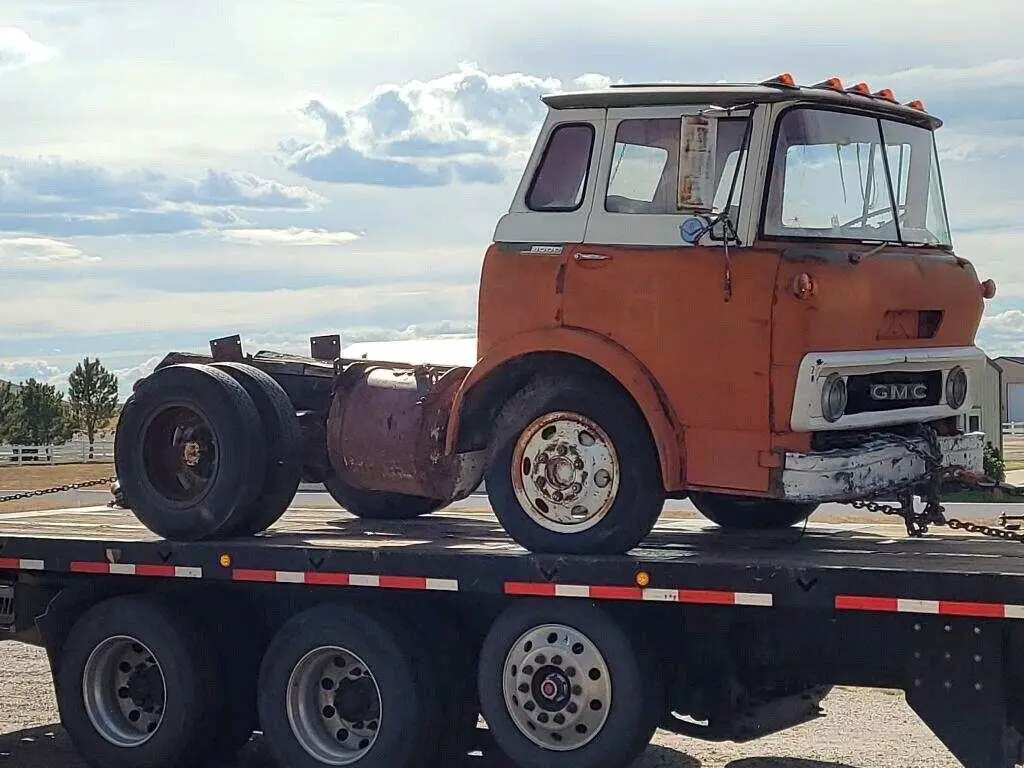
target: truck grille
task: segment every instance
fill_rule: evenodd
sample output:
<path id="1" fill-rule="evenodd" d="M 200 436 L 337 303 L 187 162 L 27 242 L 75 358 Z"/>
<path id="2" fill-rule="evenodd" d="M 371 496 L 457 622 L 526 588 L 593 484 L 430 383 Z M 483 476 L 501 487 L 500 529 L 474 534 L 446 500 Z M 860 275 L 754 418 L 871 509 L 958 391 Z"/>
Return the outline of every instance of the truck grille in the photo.
<path id="1" fill-rule="evenodd" d="M 898 410 L 907 408 L 938 405 L 942 395 L 942 372 L 938 370 L 912 372 L 889 371 L 889 372 L 850 376 L 847 380 L 847 392 L 848 398 L 845 413 L 852 414 Z"/>

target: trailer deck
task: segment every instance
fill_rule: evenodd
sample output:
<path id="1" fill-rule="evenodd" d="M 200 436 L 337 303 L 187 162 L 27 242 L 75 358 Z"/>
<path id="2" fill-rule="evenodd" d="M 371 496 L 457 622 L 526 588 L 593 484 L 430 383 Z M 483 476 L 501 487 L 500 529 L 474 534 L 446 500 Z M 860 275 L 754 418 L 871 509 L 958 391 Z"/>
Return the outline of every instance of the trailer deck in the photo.
<path id="1" fill-rule="evenodd" d="M 787 531 L 755 534 L 724 530 L 702 520 L 663 520 L 644 544 L 626 556 L 563 556 L 530 554 L 510 540 L 489 513 L 440 513 L 411 521 L 364 521 L 341 510 L 292 510 L 263 535 L 219 542 L 170 543 L 149 533 L 128 511 L 103 507 L 12 513 L 0 516 L 0 570 L 10 570 L 292 583 L 320 585 L 576 597 L 850 611 L 911 612 L 993 618 L 1024 619 L 1024 544 L 936 528 L 924 538 L 909 538 L 900 524 L 812 524 Z"/>

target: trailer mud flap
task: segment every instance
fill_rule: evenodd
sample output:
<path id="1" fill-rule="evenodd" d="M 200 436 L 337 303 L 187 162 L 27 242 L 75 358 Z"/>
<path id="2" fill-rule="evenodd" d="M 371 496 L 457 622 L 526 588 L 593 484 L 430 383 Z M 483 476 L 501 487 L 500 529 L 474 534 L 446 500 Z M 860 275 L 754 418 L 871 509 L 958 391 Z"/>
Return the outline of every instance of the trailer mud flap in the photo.
<path id="1" fill-rule="evenodd" d="M 1008 694 L 1004 680 L 1004 662 L 1002 631 L 998 623 L 989 621 L 922 617 L 914 619 L 909 627 L 906 692 L 908 704 L 929 728 L 966 768 L 1013 768 L 1024 755 L 1021 736 L 1009 723 Z"/>

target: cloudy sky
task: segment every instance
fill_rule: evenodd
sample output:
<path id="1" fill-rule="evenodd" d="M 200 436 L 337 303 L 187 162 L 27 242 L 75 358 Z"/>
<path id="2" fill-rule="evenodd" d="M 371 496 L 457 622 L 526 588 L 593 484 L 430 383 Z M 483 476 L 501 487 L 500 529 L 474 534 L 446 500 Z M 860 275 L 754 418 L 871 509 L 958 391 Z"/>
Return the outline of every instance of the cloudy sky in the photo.
<path id="1" fill-rule="evenodd" d="M 753 80 L 789 70 L 806 83 L 832 75 L 894 89 L 901 101 L 919 97 L 947 122 L 939 137 L 957 251 L 1000 284 L 979 338 L 988 353 L 1024 352 L 1024 66 L 1019 44 L 1024 5 L 1006 0 L 909 0 L 900 4 L 878 0 L 727 0 L 701 5 L 660 0 L 484 3 L 456 0 L 214 0 L 4 0 L 0 19 L 0 378 L 40 377 L 60 383 L 77 360 L 90 354 L 120 372 L 123 387 L 168 349 L 203 349 L 210 337 L 241 331 L 248 345 L 302 351 L 310 333 L 343 332 L 346 341 L 397 339 L 473 332 L 479 263 L 542 117 L 541 92 L 618 80 Z"/>

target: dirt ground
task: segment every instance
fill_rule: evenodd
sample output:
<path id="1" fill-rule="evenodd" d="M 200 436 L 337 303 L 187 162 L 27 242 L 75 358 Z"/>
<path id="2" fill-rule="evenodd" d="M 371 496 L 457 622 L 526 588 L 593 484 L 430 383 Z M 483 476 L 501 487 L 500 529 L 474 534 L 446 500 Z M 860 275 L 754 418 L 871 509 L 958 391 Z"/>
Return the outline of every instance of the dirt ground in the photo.
<path id="1" fill-rule="evenodd" d="M 652 745 L 632 768 L 955 768 L 959 764 L 907 707 L 900 693 L 837 688 L 825 701 L 826 717 L 750 744 L 714 744 L 683 738 L 659 731 Z M 41 650 L 20 643 L 0 643 L 0 765 L 21 768 L 86 768 L 58 723 L 58 717 L 45 656 Z M 278 768 L 257 733 L 236 765 L 218 768 Z M 466 766 L 481 768 L 508 768 L 508 764 L 496 755 L 487 754 L 467 759 Z"/>
<path id="2" fill-rule="evenodd" d="M 33 490 L 68 484 L 72 484 L 115 476 L 114 465 L 110 463 L 70 464 L 35 466 L 0 467 L 0 496 L 4 496 L 6 490 Z M 58 495 L 37 497 L 4 503 L 2 509 L 3 513 L 35 510 L 58 509 L 67 506 L 67 501 Z M 104 484 L 98 488 L 107 489 Z"/>

